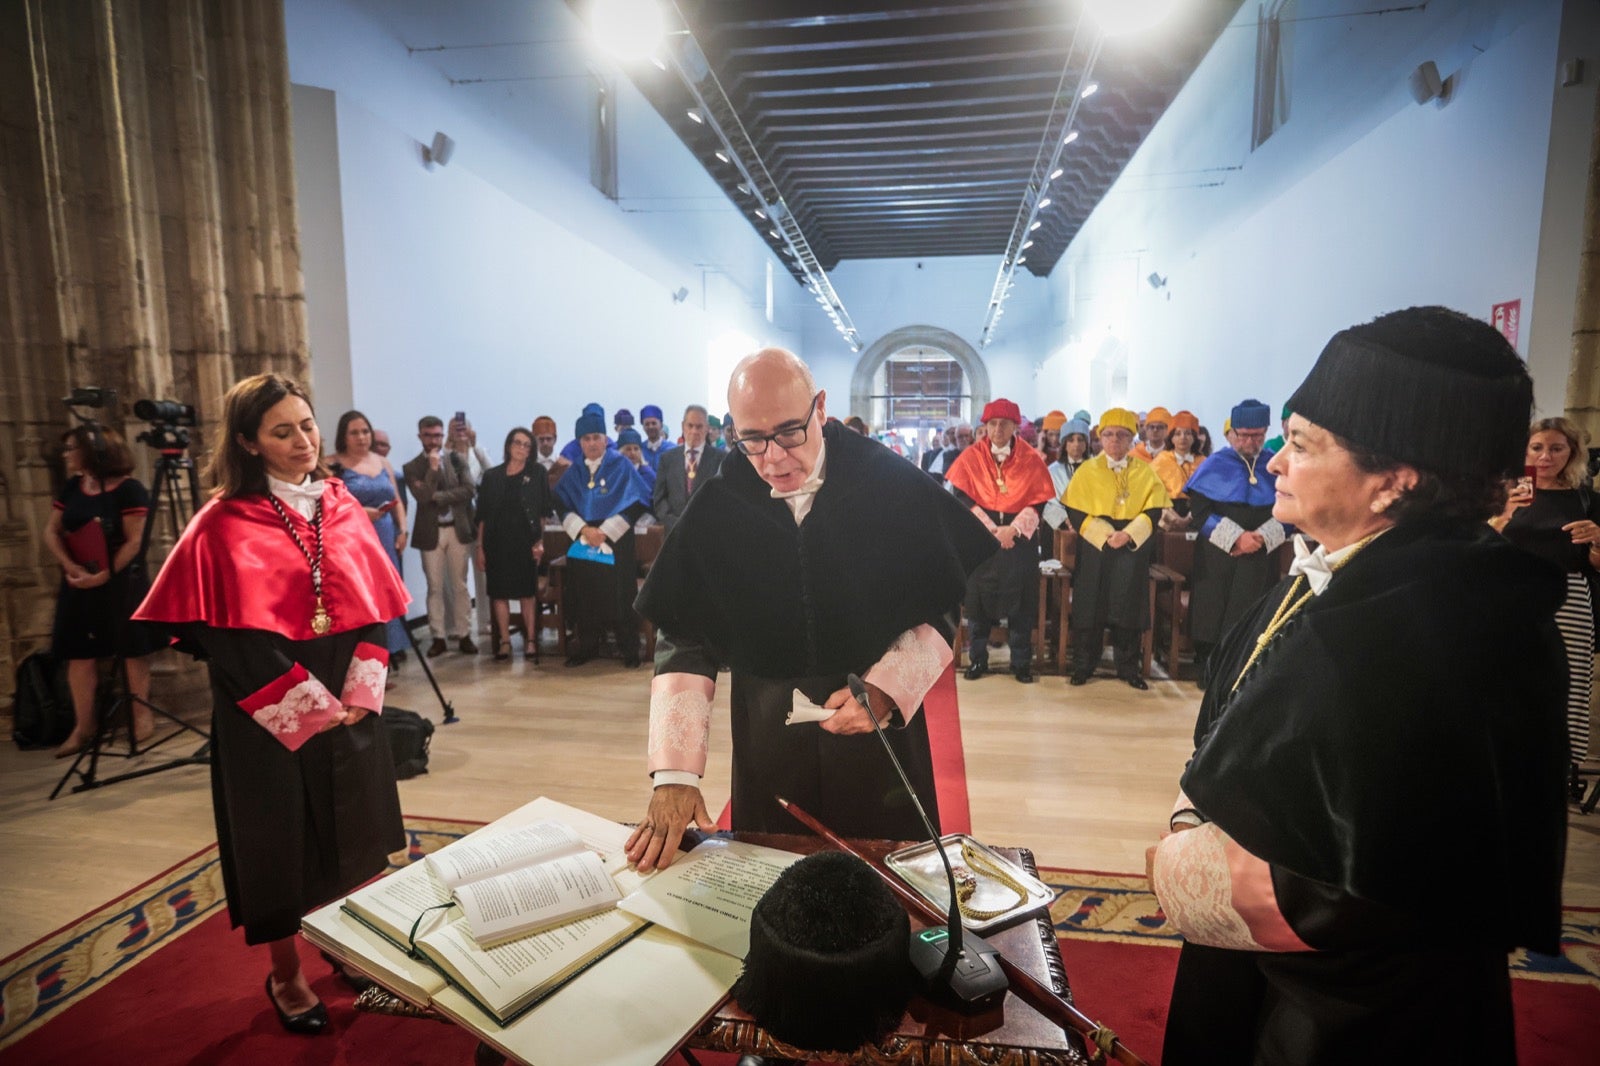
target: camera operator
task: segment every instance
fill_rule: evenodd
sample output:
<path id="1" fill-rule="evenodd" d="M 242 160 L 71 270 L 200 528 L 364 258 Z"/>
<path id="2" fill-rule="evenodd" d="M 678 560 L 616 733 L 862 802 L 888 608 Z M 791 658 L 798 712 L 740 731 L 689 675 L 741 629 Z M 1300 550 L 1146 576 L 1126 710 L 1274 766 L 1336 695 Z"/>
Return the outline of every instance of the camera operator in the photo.
<path id="1" fill-rule="evenodd" d="M 166 645 L 165 636 L 158 628 L 129 622 L 149 586 L 138 557 L 150 499 L 145 486 L 130 476 L 134 464 L 124 439 L 114 431 L 88 422 L 69 431 L 61 439 L 68 480 L 55 501 L 44 541 L 63 567 L 52 638 L 52 656 L 66 660 L 75 713 L 74 730 L 55 752 L 57 759 L 75 755 L 93 740 L 97 729 L 95 702 L 98 659 L 124 655 L 132 704 L 132 726 L 136 740 L 146 740 L 154 731 L 152 712 L 147 705 L 150 671 L 146 656 Z"/>

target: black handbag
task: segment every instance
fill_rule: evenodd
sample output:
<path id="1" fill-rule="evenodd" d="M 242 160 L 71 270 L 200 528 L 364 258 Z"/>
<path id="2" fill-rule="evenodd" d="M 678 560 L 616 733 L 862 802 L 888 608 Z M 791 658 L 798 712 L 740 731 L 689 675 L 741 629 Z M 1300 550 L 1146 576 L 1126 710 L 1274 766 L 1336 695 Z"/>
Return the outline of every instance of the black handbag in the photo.
<path id="1" fill-rule="evenodd" d="M 397 779 L 405 779 L 428 773 L 429 746 L 435 727 L 430 720 L 410 710 L 385 706 L 380 718 L 390 743 Z"/>

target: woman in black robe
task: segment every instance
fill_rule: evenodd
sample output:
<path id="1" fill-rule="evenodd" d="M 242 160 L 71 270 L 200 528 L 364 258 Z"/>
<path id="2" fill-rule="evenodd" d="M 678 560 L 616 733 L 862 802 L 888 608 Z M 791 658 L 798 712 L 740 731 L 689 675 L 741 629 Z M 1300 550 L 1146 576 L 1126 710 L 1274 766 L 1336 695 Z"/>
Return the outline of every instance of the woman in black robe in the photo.
<path id="1" fill-rule="evenodd" d="M 320 435 L 304 390 L 286 378 L 268 373 L 243 380 L 226 394 L 221 442 L 210 464 L 216 494 L 195 516 L 168 558 L 135 618 L 175 625 L 187 647 L 209 660 L 213 695 L 212 788 L 223 877 L 232 925 L 244 928 L 246 944 L 267 944 L 272 961 L 265 990 L 281 1025 L 293 1033 L 326 1031 L 329 1017 L 301 971 L 295 938 L 303 915 L 384 870 L 389 854 L 405 846 L 392 760 L 379 720 L 387 668 L 384 622 L 402 613 L 408 598 L 360 503 L 321 463 Z"/>
<path id="2" fill-rule="evenodd" d="M 1483 525 L 1504 504 L 1504 476 L 1519 467 L 1533 385 L 1518 355 L 1492 327 L 1443 308 L 1413 308 L 1337 334 L 1293 398 L 1286 449 L 1273 458 L 1278 518 L 1319 541 L 1314 553 L 1299 542 L 1295 567 L 1219 644 L 1170 832 L 1152 852 L 1152 885 L 1170 921 L 1184 936 L 1163 1051 L 1164 1063 L 1344 1063 L 1391 1057 L 1401 1048 L 1438 1062 L 1512 1062 L 1515 1058 L 1507 953 L 1518 947 L 1557 952 L 1565 830 L 1562 654 L 1551 619 L 1563 587 L 1557 569 L 1506 544 Z M 1464 419 L 1482 429 L 1468 443 L 1447 430 Z"/>

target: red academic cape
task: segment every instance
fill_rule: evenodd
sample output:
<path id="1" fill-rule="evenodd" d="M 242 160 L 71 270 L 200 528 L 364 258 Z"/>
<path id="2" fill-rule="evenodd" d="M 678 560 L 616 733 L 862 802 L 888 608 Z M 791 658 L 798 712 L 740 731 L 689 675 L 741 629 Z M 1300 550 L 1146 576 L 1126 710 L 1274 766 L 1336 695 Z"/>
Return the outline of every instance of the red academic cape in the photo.
<path id="1" fill-rule="evenodd" d="M 217 628 L 265 630 L 298 642 L 316 638 L 310 626 L 316 603 L 308 563 L 286 530 L 283 519 L 262 494 L 210 500 L 192 519 L 160 570 L 148 595 L 133 616 L 136 620 L 179 624 L 198 622 Z M 410 598 L 383 549 L 364 509 L 339 479 L 329 479 L 322 495 L 323 599 L 335 635 L 401 616 Z M 303 544 L 314 553 L 315 541 L 310 522 L 292 508 L 284 508 Z"/>
<path id="2" fill-rule="evenodd" d="M 946 481 L 964 493 L 985 510 L 1013 514 L 1056 498 L 1054 484 L 1042 459 L 1036 451 L 1018 438 L 1013 438 L 1012 450 L 1003 466 L 996 465 L 989 443 L 982 440 L 963 450 L 945 474 Z M 999 488 L 1003 481 L 1005 492 Z"/>

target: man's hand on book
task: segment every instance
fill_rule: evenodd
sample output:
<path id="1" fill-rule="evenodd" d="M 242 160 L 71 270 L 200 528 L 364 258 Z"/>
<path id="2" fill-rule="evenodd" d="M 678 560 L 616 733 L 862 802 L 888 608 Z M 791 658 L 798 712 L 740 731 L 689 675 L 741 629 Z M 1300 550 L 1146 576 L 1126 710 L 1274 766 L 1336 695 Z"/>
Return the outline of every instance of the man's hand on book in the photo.
<path id="1" fill-rule="evenodd" d="M 706 807 L 699 788 L 691 785 L 662 785 L 654 788 L 646 815 L 630 836 L 625 846 L 627 858 L 641 873 L 670 865 L 677 852 L 687 826 L 692 822 L 701 829 L 714 830 L 715 824 Z"/>

